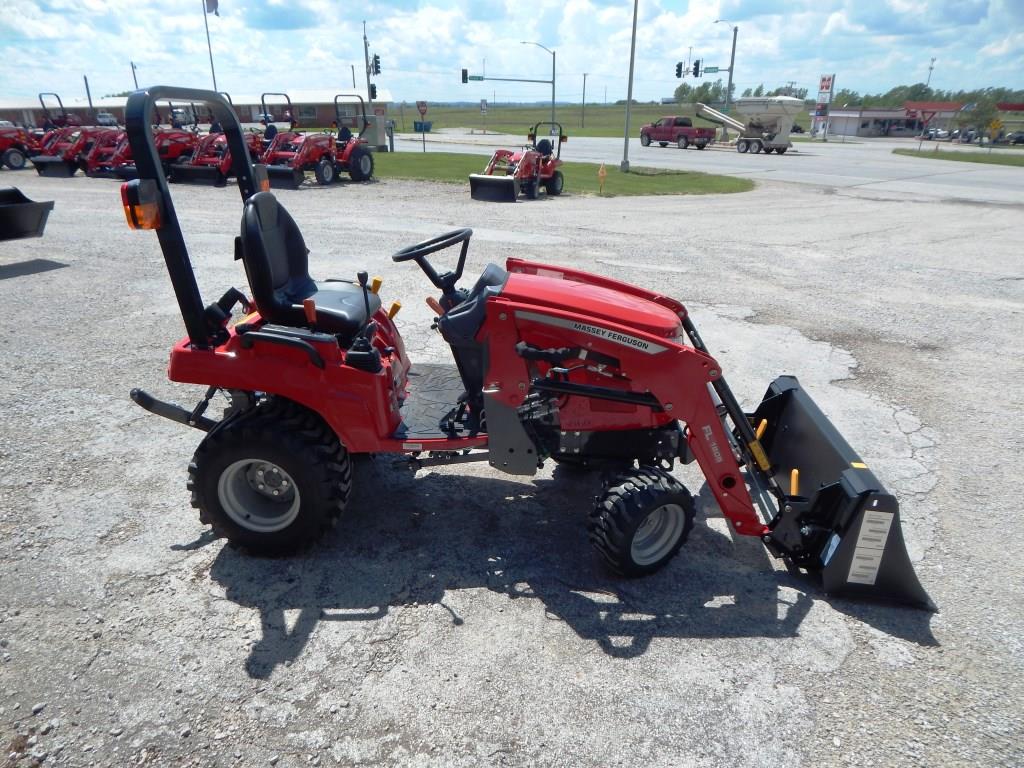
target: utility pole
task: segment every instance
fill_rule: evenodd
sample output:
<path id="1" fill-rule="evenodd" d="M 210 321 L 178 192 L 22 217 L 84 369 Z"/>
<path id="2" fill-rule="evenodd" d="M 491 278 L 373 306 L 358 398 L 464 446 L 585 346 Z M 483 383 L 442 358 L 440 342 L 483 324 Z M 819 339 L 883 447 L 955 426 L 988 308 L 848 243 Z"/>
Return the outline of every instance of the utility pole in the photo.
<path id="1" fill-rule="evenodd" d="M 583 73 L 583 95 L 582 99 L 581 120 L 581 129 L 585 127 L 585 116 L 586 94 L 586 79 L 589 73 Z"/>
<path id="2" fill-rule="evenodd" d="M 555 94 L 556 60 L 556 52 L 537 42 L 533 41 L 521 41 L 521 44 L 531 44 L 541 48 L 551 54 L 552 58 L 552 62 L 551 95 L 551 122 L 555 123 Z M 491 78 L 494 79 L 501 79 L 499 78 Z"/>
<path id="3" fill-rule="evenodd" d="M 936 58 L 932 56 L 928 70 L 928 75 L 926 83 L 926 88 L 930 86 L 930 81 Z"/>
<path id="4" fill-rule="evenodd" d="M 370 114 L 373 115 L 372 100 L 370 97 L 370 74 L 371 70 L 368 49 L 368 40 L 366 34 L 366 23 L 364 19 L 363 23 L 364 53 L 366 77 L 367 99 L 367 103 L 370 108 Z"/>
<path id="5" fill-rule="evenodd" d="M 135 88 L 137 91 L 139 87 L 138 84 L 136 72 L 136 66 L 133 61 L 130 61 Z"/>
<path id="6" fill-rule="evenodd" d="M 623 158 L 620 166 L 620 170 L 625 173 L 629 172 L 628 150 L 630 135 L 630 118 L 632 95 L 634 71 L 636 36 L 638 9 L 638 0 L 634 0 L 634 7 L 632 28 L 631 47 L 628 80 L 626 107 L 625 115 L 624 146 Z"/>
<path id="7" fill-rule="evenodd" d="M 356 77 L 355 73 L 354 64 L 351 65 L 352 85 L 353 89 L 357 88 L 356 83 Z"/>
<path id="8" fill-rule="evenodd" d="M 732 85 L 734 74 L 734 67 L 737 37 L 738 31 L 738 26 L 733 25 L 733 35 L 727 87 L 725 99 L 725 105 L 724 112 L 728 114 L 731 102 Z M 728 129 L 723 124 L 722 128 L 723 132 L 723 137 L 728 141 Z M 727 20 L 719 19 L 713 23 L 720 23 L 733 24 Z"/>

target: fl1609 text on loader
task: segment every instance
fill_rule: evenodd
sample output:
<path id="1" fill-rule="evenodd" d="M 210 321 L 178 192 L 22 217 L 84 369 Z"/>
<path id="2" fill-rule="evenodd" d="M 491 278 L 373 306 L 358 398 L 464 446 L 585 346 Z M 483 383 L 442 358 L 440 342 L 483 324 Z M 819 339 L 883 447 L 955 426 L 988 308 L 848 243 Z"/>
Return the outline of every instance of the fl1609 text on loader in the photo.
<path id="1" fill-rule="evenodd" d="M 753 413 L 744 413 L 683 305 L 666 295 L 582 271 L 510 258 L 504 267 L 489 264 L 470 288 L 460 287 L 472 230 L 459 229 L 402 249 L 392 260 L 416 263 L 441 295 L 429 298 L 438 330 L 450 346 L 457 372 L 449 377 L 418 374 L 394 320 L 399 304 L 382 307 L 379 280 L 317 281 L 307 273 L 308 252 L 297 224 L 269 190 L 264 168 L 250 164 L 239 122 L 225 99 L 212 92 L 156 87 L 129 96 L 126 123 L 140 177 L 122 186 L 122 202 L 130 227 L 156 231 L 188 334 L 170 352 L 169 378 L 207 387 L 197 406 L 187 410 L 135 389 L 131 397 L 145 409 L 205 432 L 188 468 L 193 505 L 216 532 L 256 554 L 286 553 L 310 544 L 344 511 L 352 483 L 350 456 L 362 453 L 405 454 L 413 467 L 486 461 L 497 471 L 530 477 L 546 460 L 614 466 L 589 516 L 589 539 L 614 571 L 630 577 L 654 572 L 675 556 L 694 524 L 694 499 L 670 471 L 675 461 L 696 460 L 722 513 L 736 534 L 759 537 L 772 554 L 819 576 L 825 591 L 934 608 L 911 566 L 902 536 L 898 504 L 792 376 L 775 379 Z M 158 97 L 206 102 L 224 127 L 244 208 L 234 254 L 244 264 L 252 300 L 233 287 L 219 300 L 204 306 L 146 117 Z M 455 269 L 439 270 L 429 256 L 450 246 L 458 249 Z M 230 403 L 219 420 L 205 414 L 218 392 Z M 451 394 L 441 412 L 429 412 L 446 388 Z M 243 306 L 241 322 L 230 323 L 235 304 Z"/>

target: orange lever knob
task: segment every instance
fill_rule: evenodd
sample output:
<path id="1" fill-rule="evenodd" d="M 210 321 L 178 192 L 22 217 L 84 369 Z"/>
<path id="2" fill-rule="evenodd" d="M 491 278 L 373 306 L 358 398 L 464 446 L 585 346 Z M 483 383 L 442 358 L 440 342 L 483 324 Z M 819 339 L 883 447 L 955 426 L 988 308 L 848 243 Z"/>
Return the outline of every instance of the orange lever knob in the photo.
<path id="1" fill-rule="evenodd" d="M 427 297 L 426 302 L 431 309 L 439 316 L 444 315 L 444 310 L 441 306 L 439 302 L 433 297 Z"/>
<path id="2" fill-rule="evenodd" d="M 303 308 L 307 322 L 312 326 L 316 320 L 316 306 L 314 301 L 311 297 L 303 300 Z"/>

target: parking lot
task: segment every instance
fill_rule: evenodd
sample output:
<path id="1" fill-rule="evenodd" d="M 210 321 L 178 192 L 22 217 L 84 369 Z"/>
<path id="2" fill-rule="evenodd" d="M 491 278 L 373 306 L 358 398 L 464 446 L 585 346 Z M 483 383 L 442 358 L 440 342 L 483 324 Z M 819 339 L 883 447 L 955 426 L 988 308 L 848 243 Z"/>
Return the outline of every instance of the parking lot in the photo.
<path id="1" fill-rule="evenodd" d="M 1015 527 L 1020 522 L 1024 285 L 1020 238 L 1024 201 L 1019 170 L 944 163 L 932 171 L 932 161 L 801 145 L 797 154 L 769 157 L 650 148 L 643 153 L 732 169 L 737 162 L 796 169 L 821 150 L 838 160 L 834 180 L 821 162 L 808 179 L 765 171 L 753 193 L 708 197 L 609 198 L 565 196 L 504 206 L 470 201 L 467 187 L 388 181 L 279 192 L 310 246 L 312 275 L 351 278 L 359 268 L 384 277 L 382 297 L 405 305 L 397 320 L 415 363 L 449 362 L 423 299 L 433 291 L 415 265 L 390 262 L 397 248 L 456 227 L 474 227 L 466 282 L 488 264 L 514 256 L 570 265 L 660 290 L 685 302 L 743 405 L 754 405 L 775 375 L 794 373 L 901 503 L 904 531 L 919 577 L 941 610 L 936 614 L 834 599 L 771 560 L 758 541 L 731 536 L 693 464 L 675 471 L 698 497 L 698 524 L 678 558 L 653 577 L 623 582 L 604 571 L 587 543 L 584 521 L 598 478 L 545 469 L 529 482 L 473 464 L 412 472 L 383 456 L 356 462 L 354 499 L 336 529 L 306 555 L 277 560 L 252 558 L 210 538 L 189 505 L 185 470 L 201 434 L 142 411 L 127 398 L 132 386 L 190 404 L 202 390 L 166 382 L 167 353 L 184 331 L 154 234 L 126 228 L 116 182 L 0 171 L 0 183 L 56 203 L 44 238 L 0 243 L 1 348 L 0 509 L 0 765 L 393 766 L 1018 766 L 1023 762 L 1024 590 Z M 231 188 L 174 188 L 175 202 L 206 301 L 246 280 L 232 253 L 241 203 Z M 854 170 L 879 186 L 853 183 Z"/>

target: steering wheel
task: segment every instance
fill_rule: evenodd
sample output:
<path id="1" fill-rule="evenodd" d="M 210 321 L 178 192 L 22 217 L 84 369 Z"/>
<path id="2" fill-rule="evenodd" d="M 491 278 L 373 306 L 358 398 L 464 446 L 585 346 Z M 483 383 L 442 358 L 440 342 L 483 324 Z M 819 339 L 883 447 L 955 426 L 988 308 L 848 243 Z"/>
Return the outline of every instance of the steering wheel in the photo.
<path id="1" fill-rule="evenodd" d="M 409 261 L 416 261 L 433 285 L 441 291 L 447 299 L 453 296 L 455 285 L 462 275 L 468 251 L 469 241 L 473 233 L 472 228 L 461 228 L 404 248 L 392 255 L 392 260 L 397 263 Z M 439 275 L 430 262 L 425 258 L 428 255 L 460 243 L 462 246 L 455 272 L 445 272 Z"/>

